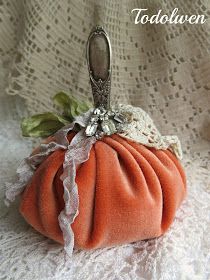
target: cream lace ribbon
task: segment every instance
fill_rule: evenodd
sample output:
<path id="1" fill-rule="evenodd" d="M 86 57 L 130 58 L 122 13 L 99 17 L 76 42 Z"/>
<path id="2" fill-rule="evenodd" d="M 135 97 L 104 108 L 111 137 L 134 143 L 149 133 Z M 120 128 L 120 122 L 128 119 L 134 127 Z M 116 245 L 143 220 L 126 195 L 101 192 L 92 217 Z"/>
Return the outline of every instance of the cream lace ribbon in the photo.
<path id="1" fill-rule="evenodd" d="M 56 150 L 61 149 L 66 150 L 63 166 L 63 173 L 60 178 L 63 182 L 64 190 L 64 200 L 65 206 L 59 215 L 58 219 L 60 227 L 62 231 L 64 240 L 64 248 L 68 255 L 71 255 L 74 247 L 74 235 L 71 226 L 78 214 L 79 203 L 78 188 L 76 182 L 76 170 L 78 165 L 85 162 L 89 159 L 89 154 L 93 144 L 97 141 L 95 137 L 87 137 L 85 134 L 85 128 L 94 109 L 90 109 L 88 112 L 75 118 L 74 122 L 60 129 L 54 136 L 54 141 L 47 144 L 41 144 L 39 153 L 28 157 L 23 160 L 17 170 L 17 181 L 14 183 L 7 183 L 6 186 L 5 202 L 7 205 L 14 200 L 16 196 L 20 194 L 31 179 L 38 165 L 51 153 Z M 161 136 L 160 132 L 158 131 L 149 115 L 140 108 L 121 104 L 111 108 L 129 116 L 128 117 L 129 121 L 125 128 L 124 132 L 120 134 L 121 136 L 149 147 L 153 147 L 157 149 L 170 149 L 181 160 L 182 154 L 180 142 L 177 136 Z M 74 129 L 76 124 L 80 126 L 81 130 L 75 135 L 70 144 L 68 143 L 67 134 Z"/>
<path id="2" fill-rule="evenodd" d="M 11 201 L 14 201 L 15 197 L 20 194 L 31 179 L 36 168 L 51 152 L 60 149 L 66 150 L 63 166 L 63 173 L 60 177 L 63 182 L 64 190 L 64 197 L 63 195 L 65 206 L 58 218 L 60 227 L 63 233 L 64 243 L 64 247 L 68 255 L 71 255 L 74 247 L 74 234 L 71 228 L 71 225 L 78 214 L 78 209 L 79 201 L 77 184 L 75 180 L 76 174 L 76 169 L 78 165 L 88 160 L 90 151 L 92 146 L 96 140 L 94 137 L 86 137 L 84 132 L 91 114 L 92 113 L 92 109 L 86 113 L 75 118 L 74 122 L 62 128 L 54 135 L 55 141 L 45 144 L 40 144 L 40 152 L 27 158 L 22 161 L 16 172 L 18 177 L 17 182 L 6 184 L 6 195 L 5 202 L 8 206 Z M 81 129 L 74 137 L 70 144 L 68 143 L 67 134 L 74 129 L 74 128 L 77 123 Z"/>
<path id="3" fill-rule="evenodd" d="M 157 149 L 162 149 L 164 150 L 169 149 L 176 155 L 178 159 L 182 159 L 182 153 L 181 144 L 177 136 L 175 135 L 166 136 L 162 136 L 156 127 L 153 121 L 147 113 L 143 110 L 141 108 L 130 105 L 118 104 L 120 105 L 113 106 L 112 110 L 117 110 L 122 113 L 128 116 L 129 121 L 125 128 L 123 133 L 120 133 L 121 136 L 129 139 L 149 147 L 153 147 Z"/>

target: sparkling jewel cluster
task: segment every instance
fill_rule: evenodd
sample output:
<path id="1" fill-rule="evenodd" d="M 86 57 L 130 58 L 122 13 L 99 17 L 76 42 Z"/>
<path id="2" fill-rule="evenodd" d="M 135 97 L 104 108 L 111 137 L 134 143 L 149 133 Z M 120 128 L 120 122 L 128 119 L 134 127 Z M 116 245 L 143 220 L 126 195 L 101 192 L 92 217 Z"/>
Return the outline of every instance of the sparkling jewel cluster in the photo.
<path id="1" fill-rule="evenodd" d="M 88 136 L 94 136 L 98 139 L 99 139 L 106 135 L 110 135 L 118 132 L 118 133 L 123 131 L 124 125 L 126 124 L 127 120 L 126 116 L 121 113 L 117 111 L 107 110 L 102 106 L 99 107 L 94 109 L 93 113 L 87 126 L 85 132 L 87 137 Z"/>

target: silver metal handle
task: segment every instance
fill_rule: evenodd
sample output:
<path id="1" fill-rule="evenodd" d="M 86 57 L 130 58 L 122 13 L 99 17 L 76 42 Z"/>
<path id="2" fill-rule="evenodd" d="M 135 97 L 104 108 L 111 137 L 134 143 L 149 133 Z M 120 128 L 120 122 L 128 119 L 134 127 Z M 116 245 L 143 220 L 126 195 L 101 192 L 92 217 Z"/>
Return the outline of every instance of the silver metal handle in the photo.
<path id="1" fill-rule="evenodd" d="M 90 79 L 94 101 L 94 109 L 87 126 L 85 132 L 87 137 L 94 136 L 98 139 L 102 138 L 103 136 L 108 135 L 122 131 L 127 120 L 126 117 L 117 111 L 111 110 L 110 105 L 111 76 L 111 68 L 112 52 L 111 47 L 110 40 L 105 30 L 101 27 L 95 27 L 91 32 L 88 39 L 87 44 L 86 52 Z"/>
<path id="2" fill-rule="evenodd" d="M 95 108 L 102 107 L 107 110 L 109 110 L 110 106 L 111 77 L 111 67 L 112 53 L 110 40 L 108 35 L 102 27 L 98 26 L 91 31 L 87 43 L 86 53 L 90 79 L 92 90 Z"/>

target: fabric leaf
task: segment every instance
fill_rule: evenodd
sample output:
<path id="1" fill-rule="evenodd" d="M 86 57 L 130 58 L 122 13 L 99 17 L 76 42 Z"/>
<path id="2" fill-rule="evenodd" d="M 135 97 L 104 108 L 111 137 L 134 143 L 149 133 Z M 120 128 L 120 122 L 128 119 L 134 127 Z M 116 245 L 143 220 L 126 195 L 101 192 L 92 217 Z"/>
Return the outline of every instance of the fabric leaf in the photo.
<path id="1" fill-rule="evenodd" d="M 71 120 L 72 121 L 77 116 L 87 111 L 91 108 L 91 104 L 87 103 L 89 102 L 80 101 L 73 97 L 68 95 L 67 94 L 63 92 L 58 92 L 53 98 L 54 103 L 58 105 L 62 108 L 64 112 L 64 116 Z"/>
<path id="2" fill-rule="evenodd" d="M 29 118 L 24 118 L 21 123 L 22 135 L 27 137 L 31 136 L 32 137 L 46 137 L 53 134 L 54 133 L 69 122 L 66 118 L 50 112 L 46 112 L 48 113 L 38 114 L 33 116 Z"/>

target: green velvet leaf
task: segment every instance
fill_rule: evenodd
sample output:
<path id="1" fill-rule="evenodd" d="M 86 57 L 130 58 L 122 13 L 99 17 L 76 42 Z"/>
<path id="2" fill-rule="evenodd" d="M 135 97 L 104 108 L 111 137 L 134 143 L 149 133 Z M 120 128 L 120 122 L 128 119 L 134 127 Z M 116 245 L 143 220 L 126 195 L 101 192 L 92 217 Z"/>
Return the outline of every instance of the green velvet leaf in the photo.
<path id="1" fill-rule="evenodd" d="M 71 96 L 70 96 L 63 92 L 58 92 L 53 98 L 54 103 L 58 105 L 63 109 L 64 115 L 66 117 L 72 121 L 75 117 L 87 111 L 91 108 L 91 104 L 90 103 L 81 101 Z"/>
<path id="2" fill-rule="evenodd" d="M 24 118 L 21 123 L 22 135 L 27 137 L 31 136 L 32 137 L 46 137 L 53 134 L 54 133 L 69 122 L 66 118 L 50 112 L 49 112 L 41 114 L 35 115 L 29 118 Z"/>
<path id="3" fill-rule="evenodd" d="M 31 136 L 32 137 L 46 137 L 53 134 L 62 127 L 68 123 L 72 122 L 75 117 L 87 111 L 91 106 L 89 103 L 84 102 L 80 101 L 73 97 L 68 95 L 64 92 L 60 92 L 53 97 L 54 103 L 58 105 L 62 108 L 63 112 L 63 116 L 53 113 L 49 112 L 32 116 L 33 117 L 23 119 L 21 125 L 22 131 L 22 135 L 27 137 Z"/>

